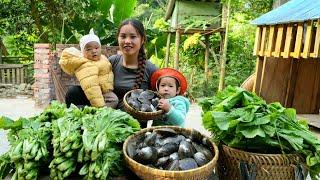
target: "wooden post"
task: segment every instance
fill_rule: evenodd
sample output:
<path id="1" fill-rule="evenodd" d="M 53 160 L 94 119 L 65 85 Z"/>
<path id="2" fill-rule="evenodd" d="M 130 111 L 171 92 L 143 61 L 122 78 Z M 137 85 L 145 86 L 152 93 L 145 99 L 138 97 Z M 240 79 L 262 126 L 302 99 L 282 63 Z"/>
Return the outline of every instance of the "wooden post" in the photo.
<path id="1" fill-rule="evenodd" d="M 293 25 L 291 24 L 290 23 L 287 27 L 286 38 L 285 43 L 284 52 L 281 52 L 281 55 L 285 58 L 289 58 L 291 47 L 293 36 L 292 38 Z"/>
<path id="2" fill-rule="evenodd" d="M 317 23 L 317 27 L 315 39 L 314 49 L 314 53 L 311 54 L 312 57 L 317 58 L 319 57 L 320 53 L 320 19 L 318 19 Z"/>
<path id="3" fill-rule="evenodd" d="M 224 89 L 225 83 L 225 71 L 226 57 L 228 41 L 228 34 L 229 24 L 230 6 L 230 0 L 228 0 L 227 10 L 226 15 L 225 32 L 224 37 L 224 42 L 222 54 L 220 66 L 220 73 L 219 88 L 218 90 L 220 91 Z"/>
<path id="4" fill-rule="evenodd" d="M 261 35 L 262 29 L 261 27 L 257 27 L 256 30 L 255 41 L 254 46 L 254 50 L 253 55 L 257 55 L 259 54 L 259 50 L 261 41 Z"/>
<path id="5" fill-rule="evenodd" d="M 205 35 L 205 46 L 206 44 L 205 51 L 205 80 L 208 81 L 208 72 L 209 56 L 209 35 Z"/>
<path id="6" fill-rule="evenodd" d="M 267 26 L 264 26 L 262 31 L 262 35 L 260 45 L 259 56 L 263 56 L 265 53 L 265 48 L 266 40 Z"/>
<path id="7" fill-rule="evenodd" d="M 269 34 L 268 42 L 267 51 L 265 54 L 268 58 L 269 57 L 272 55 L 273 48 L 274 50 L 275 40 L 275 25 L 271 25 L 270 27 Z"/>
<path id="8" fill-rule="evenodd" d="M 298 23 L 297 31 L 296 35 L 295 39 L 296 37 L 295 43 L 294 52 L 291 52 L 290 55 L 295 58 L 299 58 L 301 55 L 302 41 L 303 37 L 302 39 L 303 35 L 303 23 Z"/>
<path id="9" fill-rule="evenodd" d="M 280 57 L 281 51 L 281 47 L 283 43 L 283 37 L 284 27 L 283 25 L 279 25 L 278 28 L 276 41 L 274 53 L 273 51 L 272 54 L 274 57 Z"/>
<path id="10" fill-rule="evenodd" d="M 305 38 L 304 44 L 303 53 L 301 53 L 301 56 L 304 58 L 308 58 L 310 53 L 311 44 L 312 38 L 312 33 L 313 23 L 312 21 L 308 21 L 307 24 L 307 28 Z"/>
<path id="11" fill-rule="evenodd" d="M 170 53 L 170 44 L 171 36 L 171 32 L 169 32 L 167 37 L 166 52 L 165 63 L 165 67 L 168 67 L 169 63 Z"/>
<path id="12" fill-rule="evenodd" d="M 179 70 L 179 52 L 180 36 L 180 32 L 179 27 L 177 30 L 176 28 L 176 33 L 175 46 L 176 46 L 175 50 L 174 69 Z"/>

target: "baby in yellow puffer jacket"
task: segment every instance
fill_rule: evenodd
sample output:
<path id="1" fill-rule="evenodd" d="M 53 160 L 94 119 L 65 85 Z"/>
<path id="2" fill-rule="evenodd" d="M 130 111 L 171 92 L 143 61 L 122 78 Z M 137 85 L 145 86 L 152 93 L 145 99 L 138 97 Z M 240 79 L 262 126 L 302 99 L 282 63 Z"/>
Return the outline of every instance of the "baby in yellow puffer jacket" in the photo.
<path id="1" fill-rule="evenodd" d="M 108 59 L 103 55 L 101 55 L 101 44 L 99 38 L 94 33 L 92 29 L 91 29 L 89 34 L 84 36 L 80 40 L 80 44 L 81 52 L 77 49 L 73 47 L 64 49 L 60 58 L 59 63 L 61 67 L 64 72 L 71 75 L 75 74 L 80 83 L 81 88 L 82 88 L 87 98 L 90 102 L 91 106 L 98 107 L 102 107 L 106 106 L 115 108 L 118 104 L 118 100 L 117 96 L 113 92 L 113 86 L 114 76 L 112 70 L 112 66 Z M 107 105 L 103 96 L 107 97 L 108 100 Z"/>

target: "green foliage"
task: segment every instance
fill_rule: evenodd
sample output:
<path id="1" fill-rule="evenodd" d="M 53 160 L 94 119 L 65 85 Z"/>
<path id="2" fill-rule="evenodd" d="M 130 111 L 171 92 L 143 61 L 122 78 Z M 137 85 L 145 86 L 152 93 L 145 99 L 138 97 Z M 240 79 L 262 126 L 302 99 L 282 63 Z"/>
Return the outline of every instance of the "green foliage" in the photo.
<path id="1" fill-rule="evenodd" d="M 1 36 L 5 37 L 9 36 L 13 36 L 8 39 L 15 39 L 7 44 L 9 51 L 13 53 L 12 55 L 20 54 L 29 55 L 30 53 L 28 50 L 33 48 L 33 43 L 37 42 L 54 43 L 78 43 L 80 36 L 88 33 L 91 28 L 93 28 L 100 38 L 103 44 L 116 45 L 116 40 L 115 36 L 118 24 L 124 19 L 130 17 L 133 12 L 136 5 L 136 0 L 80 0 L 71 0 L 67 1 L 59 0 L 50 1 L 30 0 L 1 0 L 0 13 L 1 18 L 0 23 L 0 28 Z M 33 37 L 34 41 L 30 41 L 29 37 Z M 18 51 L 17 48 L 28 49 Z M 11 51 L 11 46 L 15 47 Z M 26 42 L 24 38 L 29 39 Z"/>
<path id="2" fill-rule="evenodd" d="M 315 176 L 320 174 L 319 168 L 320 164 L 320 159 L 319 155 L 320 149 L 320 142 L 315 134 L 310 131 L 304 122 L 300 122 L 297 118 L 295 109 L 289 108 L 285 108 L 278 102 L 268 104 L 260 97 L 255 94 L 238 87 L 233 87 L 229 86 L 224 90 L 220 92 L 216 96 L 204 99 L 200 104 L 203 110 L 203 114 L 202 118 L 204 127 L 213 133 L 213 137 L 215 141 L 223 143 L 231 147 L 251 152 L 264 153 L 284 153 L 292 154 L 296 153 L 305 158 L 306 165 L 310 168 L 311 176 Z"/>

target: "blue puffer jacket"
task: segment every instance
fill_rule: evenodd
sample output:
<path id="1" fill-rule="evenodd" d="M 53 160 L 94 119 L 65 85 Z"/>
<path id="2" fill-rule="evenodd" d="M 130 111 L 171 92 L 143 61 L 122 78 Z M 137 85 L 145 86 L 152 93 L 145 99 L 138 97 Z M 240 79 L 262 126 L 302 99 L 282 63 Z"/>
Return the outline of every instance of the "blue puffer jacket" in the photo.
<path id="1" fill-rule="evenodd" d="M 155 126 L 164 125 L 173 125 L 177 126 L 184 127 L 185 125 L 186 114 L 188 113 L 190 104 L 190 101 L 186 98 L 182 96 L 176 96 L 174 97 L 169 99 L 169 104 L 170 102 L 171 107 L 168 113 L 164 114 L 163 118 L 156 120 L 153 121 L 153 125 Z"/>

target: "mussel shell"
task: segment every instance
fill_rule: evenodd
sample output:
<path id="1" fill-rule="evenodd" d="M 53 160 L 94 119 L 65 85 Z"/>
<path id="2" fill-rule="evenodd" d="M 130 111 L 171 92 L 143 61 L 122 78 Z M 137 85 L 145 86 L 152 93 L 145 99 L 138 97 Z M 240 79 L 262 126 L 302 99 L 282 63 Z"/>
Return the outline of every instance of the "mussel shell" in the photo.
<path id="1" fill-rule="evenodd" d="M 197 162 L 192 158 L 184 158 L 186 159 L 179 160 L 179 169 L 181 170 L 185 170 L 194 169 L 198 167 Z"/>
<path id="2" fill-rule="evenodd" d="M 142 98 L 149 99 L 150 100 L 155 97 L 155 93 L 151 91 L 143 91 L 142 93 L 141 91 L 139 98 L 141 97 Z"/>
<path id="3" fill-rule="evenodd" d="M 137 99 L 143 91 L 142 89 L 137 89 L 133 91 L 132 91 L 130 95 L 130 97 L 135 98 Z"/>
<path id="4" fill-rule="evenodd" d="M 153 99 L 151 99 L 151 104 L 156 108 L 158 106 L 159 102 L 159 98 L 157 97 Z"/>
<path id="5" fill-rule="evenodd" d="M 179 170 L 179 160 L 175 160 L 171 162 L 166 166 L 163 168 L 170 171 L 175 171 Z"/>
<path id="6" fill-rule="evenodd" d="M 172 153 L 169 157 L 170 162 L 174 161 L 175 160 L 179 160 L 179 157 L 178 152 L 173 152 L 175 153 Z"/>
<path id="7" fill-rule="evenodd" d="M 179 157 L 181 159 L 193 157 L 193 156 L 195 152 L 195 150 L 191 143 L 185 140 L 182 140 L 184 141 L 180 141 L 182 142 L 180 143 L 178 151 Z"/>
<path id="8" fill-rule="evenodd" d="M 144 142 L 147 146 L 153 146 L 155 144 L 156 136 L 157 138 L 157 133 L 154 132 L 150 133 L 152 132 L 148 133 L 148 135 L 146 132 Z"/>
<path id="9" fill-rule="evenodd" d="M 145 164 L 154 163 L 157 159 L 157 150 L 153 147 L 145 147 L 139 150 L 137 150 L 137 153 L 135 157 L 133 158 L 137 161 L 143 164 Z"/>
<path id="10" fill-rule="evenodd" d="M 206 137 L 205 137 L 203 138 L 202 139 L 202 144 L 207 147 L 210 147 L 211 145 L 211 144 L 210 140 Z"/>
<path id="11" fill-rule="evenodd" d="M 145 103 L 141 104 L 140 111 L 145 112 L 152 112 L 152 109 L 149 104 L 143 104 Z"/>
<path id="12" fill-rule="evenodd" d="M 127 149 L 128 156 L 132 158 L 137 154 L 137 147 L 135 142 L 128 142 Z"/>
<path id="13" fill-rule="evenodd" d="M 177 151 L 179 147 L 177 144 L 173 143 L 170 143 L 166 144 L 159 148 L 157 150 L 158 157 L 161 157 L 168 156 L 173 153 Z"/>
<path id="14" fill-rule="evenodd" d="M 151 101 L 150 100 L 143 97 L 139 97 L 138 100 L 141 104 L 146 104 L 150 105 L 151 103 Z"/>
<path id="15" fill-rule="evenodd" d="M 141 106 L 141 103 L 137 100 L 132 98 L 128 98 L 127 101 L 130 106 L 136 110 L 140 110 Z"/>
<path id="16" fill-rule="evenodd" d="M 141 149 L 145 147 L 147 147 L 147 145 L 143 142 L 142 142 L 137 145 L 137 149 Z"/>
<path id="17" fill-rule="evenodd" d="M 165 137 L 173 136 L 177 135 L 177 132 L 174 130 L 170 128 L 157 128 L 159 129 L 154 129 L 155 132 Z"/>
<path id="18" fill-rule="evenodd" d="M 210 160 L 207 159 L 205 155 L 201 152 L 196 152 L 198 153 L 195 153 L 193 157 L 196 162 L 197 162 L 198 166 L 202 166 L 210 161 Z"/>
<path id="19" fill-rule="evenodd" d="M 164 156 L 166 157 L 162 157 L 158 159 L 155 165 L 156 166 L 158 167 L 166 165 L 169 161 L 169 156 Z"/>
<path id="20" fill-rule="evenodd" d="M 214 157 L 213 156 L 211 152 L 210 149 L 207 148 L 203 146 L 196 143 L 197 142 L 192 142 L 193 147 L 195 148 L 197 152 L 199 152 L 203 153 L 208 160 L 210 160 Z"/>
<path id="21" fill-rule="evenodd" d="M 182 135 L 178 135 L 173 137 L 168 137 L 162 140 L 164 141 L 160 142 L 162 143 L 162 145 L 169 143 L 174 143 L 178 145 L 179 145 L 182 140 L 185 140 L 185 137 Z"/>
<path id="22" fill-rule="evenodd" d="M 157 134 L 155 141 L 155 146 L 161 146 L 163 145 L 162 141 L 164 140 L 160 139 L 163 137 L 159 134 Z"/>

